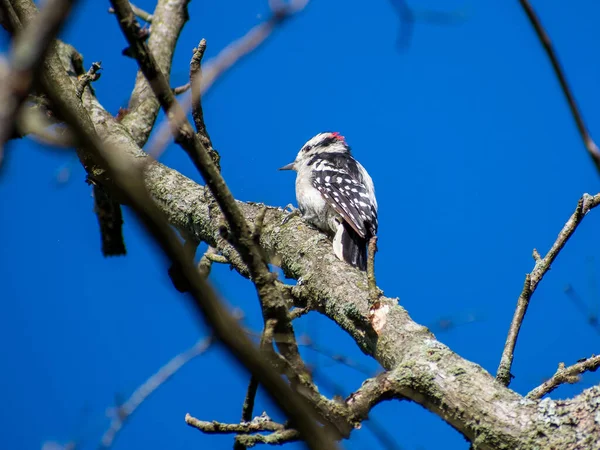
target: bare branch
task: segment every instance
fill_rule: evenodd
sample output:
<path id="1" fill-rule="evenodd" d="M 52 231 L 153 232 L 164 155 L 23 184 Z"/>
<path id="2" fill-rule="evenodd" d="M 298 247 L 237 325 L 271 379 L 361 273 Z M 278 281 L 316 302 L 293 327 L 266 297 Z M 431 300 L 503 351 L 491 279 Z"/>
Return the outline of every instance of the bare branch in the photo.
<path id="1" fill-rule="evenodd" d="M 199 340 L 195 345 L 171 359 L 167 364 L 162 367 L 135 390 L 126 402 L 116 408 L 113 414 L 113 418 L 108 428 L 103 435 L 101 439 L 101 448 L 107 448 L 111 447 L 115 439 L 125 423 L 143 402 L 154 392 L 180 370 L 184 366 L 193 359 L 205 353 L 210 347 L 214 340 L 212 336 Z"/>
<path id="2" fill-rule="evenodd" d="M 496 379 L 506 386 L 509 385 L 512 376 L 510 372 L 514 355 L 514 351 L 519 332 L 526 312 L 528 307 L 529 301 L 537 286 L 551 266 L 561 250 L 572 235 L 586 214 L 592 209 L 600 204 L 600 193 L 593 196 L 585 193 L 579 201 L 576 209 L 563 228 L 560 232 L 557 239 L 544 258 L 536 258 L 536 253 L 539 257 L 539 252 L 534 251 L 534 257 L 536 263 L 531 273 L 526 275 L 524 286 L 518 300 L 517 305 L 509 330 L 505 346 L 497 373 Z"/>
<path id="3" fill-rule="evenodd" d="M 130 3 L 131 8 L 136 17 L 137 17 L 150 24 L 153 20 L 153 15 L 138 7 L 132 3 Z M 112 7 L 108 9 L 108 13 L 114 14 L 114 10 Z"/>
<path id="4" fill-rule="evenodd" d="M 194 134 L 183 110 L 177 101 L 165 78 L 144 41 L 139 39 L 139 26 L 126 0 L 110 0 L 122 30 L 127 39 L 132 53 L 170 121 L 172 134 L 176 137 L 176 141 L 188 155 L 204 179 L 221 210 L 230 229 L 229 239 L 238 252 L 247 266 L 258 293 L 265 321 L 272 318 L 277 320 L 277 332 L 293 336 L 294 332 L 288 313 L 288 308 L 277 283 L 275 283 L 276 277 L 270 271 L 261 249 L 253 237 L 250 229 L 217 167 L 198 135 Z M 306 371 L 294 341 L 279 348 L 297 374 Z"/>
<path id="5" fill-rule="evenodd" d="M 245 56 L 252 52 L 272 34 L 273 30 L 304 9 L 309 0 L 293 0 L 289 3 L 277 2 L 272 7 L 272 15 L 264 22 L 252 28 L 246 35 L 230 44 L 215 57 L 204 65 L 202 76 L 190 96 L 182 100 L 182 108 L 186 112 L 196 104 L 200 102 L 199 98 L 206 93 L 216 80 Z M 153 156 L 157 157 L 163 153 L 171 135 L 169 123 L 166 119 L 158 128 L 149 152 Z M 197 60 L 198 68 L 204 49 L 201 42 L 194 53 L 198 52 L 199 56 L 192 59 L 191 71 L 194 70 L 195 63 L 194 59 Z M 184 85 L 173 89 L 173 93 L 178 95 L 189 90 L 192 85 L 191 80 Z M 212 145 L 207 146 L 203 141 L 210 154 Z M 202 128 L 197 128 L 199 133 Z"/>
<path id="6" fill-rule="evenodd" d="M 94 211 L 97 217 L 100 230 L 101 240 L 102 246 L 101 246 L 103 257 L 126 255 L 126 248 L 123 235 L 123 221 L 121 205 L 117 202 L 107 193 L 103 187 L 92 180 L 88 179 L 93 186 L 94 202 Z"/>
<path id="7" fill-rule="evenodd" d="M 190 83 L 192 87 L 192 114 L 198 137 L 207 150 L 218 170 L 220 170 L 220 156 L 213 146 L 205 124 L 201 96 L 202 68 L 201 64 L 206 48 L 206 40 L 202 39 L 197 47 L 193 51 L 193 55 L 190 64 Z"/>
<path id="8" fill-rule="evenodd" d="M 212 86 L 215 81 L 238 62 L 257 48 L 271 35 L 275 28 L 303 10 L 310 0 L 293 0 L 287 3 L 279 2 L 273 7 L 271 16 L 263 22 L 255 26 L 242 37 L 231 43 L 214 58 L 208 61 L 205 68 L 201 86 L 200 93 L 203 94 Z M 179 95 L 190 88 L 190 82 L 174 89 Z"/>
<path id="9" fill-rule="evenodd" d="M 600 173 L 600 150 L 591 136 L 586 125 L 581 112 L 577 104 L 573 93 L 567 81 L 555 50 L 552 45 L 550 38 L 530 3 L 529 0 L 519 0 L 521 5 L 525 12 L 539 39 L 542 44 L 551 63 L 562 90 L 566 98 L 573 117 L 585 146 L 597 169 Z"/>
<path id="10" fill-rule="evenodd" d="M 0 128 L 0 165 L 2 161 L 4 145 L 13 134 L 18 111 L 25 101 L 39 75 L 39 70 L 52 43 L 68 16 L 76 0 L 48 0 L 40 13 L 36 15 L 30 23 L 16 36 L 10 57 L 10 66 L 0 81 Z"/>
<path id="11" fill-rule="evenodd" d="M 309 446 L 314 449 L 334 448 L 331 441 L 315 423 L 313 410 L 286 385 L 244 335 L 234 318 L 225 310 L 210 286 L 198 274 L 197 268 L 187 258 L 177 239 L 145 189 L 142 178 L 142 174 L 132 162 L 122 149 L 116 150 L 103 148 L 96 136 L 87 134 L 84 130 L 86 125 L 83 120 L 56 90 L 55 86 L 42 79 L 44 88 L 52 102 L 60 111 L 61 115 L 84 147 L 105 167 L 123 196 L 132 207 L 166 254 L 180 265 L 190 287 L 190 293 L 195 302 L 197 309 L 214 330 L 215 334 L 241 363 L 264 385 L 267 391 L 296 425 Z"/>
<path id="12" fill-rule="evenodd" d="M 568 367 L 565 367 L 564 363 L 560 363 L 557 372 L 548 380 L 538 387 L 529 392 L 526 397 L 530 399 L 539 399 L 553 391 L 561 385 L 566 383 L 573 384 L 581 380 L 579 375 L 587 371 L 595 372 L 600 366 L 600 356 L 591 355 L 593 356 Z"/>
<path id="13" fill-rule="evenodd" d="M 370 295 L 370 301 L 372 306 L 376 306 L 379 298 L 380 294 L 376 281 L 374 269 L 374 265 L 375 255 L 377 251 L 377 237 L 373 236 L 370 240 L 368 246 L 367 274 L 367 278 L 369 287 Z"/>
<path id="14" fill-rule="evenodd" d="M 243 433 L 252 433 L 266 431 L 281 431 L 285 429 L 283 425 L 273 421 L 263 413 L 263 415 L 255 418 L 251 421 L 247 421 L 237 424 L 228 424 L 215 421 L 208 422 L 197 419 L 186 413 L 185 419 L 186 423 L 192 427 L 196 428 L 206 434 L 220 434 Z"/>
<path id="15" fill-rule="evenodd" d="M 158 0 L 154 13 L 152 31 L 147 41 L 147 46 L 153 54 L 155 62 L 167 79 L 171 71 L 172 60 L 177 42 L 184 25 L 189 18 L 187 7 L 190 0 Z M 160 104 L 144 75 L 138 72 L 134 89 L 128 105 L 127 114 L 122 117 L 121 123 L 128 129 L 138 146 L 143 147 L 147 140 L 153 127 L 160 108 Z"/>
<path id="16" fill-rule="evenodd" d="M 281 445 L 287 443 L 298 441 L 300 439 L 300 435 L 297 430 L 289 429 L 288 430 L 284 430 L 265 435 L 258 434 L 250 435 L 240 435 L 236 436 L 236 442 L 246 447 L 252 447 L 259 444 Z"/>
<path id="17" fill-rule="evenodd" d="M 99 71 L 102 69 L 101 62 L 93 62 L 89 70 L 79 78 L 79 83 L 77 86 L 76 93 L 77 97 L 81 99 L 84 89 L 92 82 L 96 81 L 100 78 L 101 74 Z"/>

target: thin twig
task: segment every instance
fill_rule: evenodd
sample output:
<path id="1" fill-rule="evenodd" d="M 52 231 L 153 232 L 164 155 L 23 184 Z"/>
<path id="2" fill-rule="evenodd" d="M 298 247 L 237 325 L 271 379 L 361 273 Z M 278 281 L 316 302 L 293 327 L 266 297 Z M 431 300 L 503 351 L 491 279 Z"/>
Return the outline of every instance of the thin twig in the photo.
<path id="1" fill-rule="evenodd" d="M 27 98 L 33 85 L 40 76 L 40 69 L 46 54 L 69 14 L 76 0 L 48 0 L 40 12 L 34 18 L 15 38 L 10 57 L 10 66 L 0 81 L 0 131 L 0 165 L 2 162 L 4 145 L 13 134 L 19 110 Z"/>
<path id="2" fill-rule="evenodd" d="M 249 422 L 252 418 L 254 406 L 259 384 L 255 376 L 251 376 L 242 408 L 241 421 L 244 422 Z M 273 338 L 276 322 L 272 320 L 268 320 L 265 324 L 265 327 L 261 333 L 260 346 L 262 350 L 270 353 L 274 353 L 273 342 Z M 234 450 L 242 450 L 246 448 L 242 443 L 235 439 L 234 444 Z"/>
<path id="3" fill-rule="evenodd" d="M 600 172 L 600 150 L 591 136 L 586 125 L 581 112 L 577 104 L 573 93 L 569 85 L 549 36 L 528 0 L 519 0 L 521 5 L 525 12 L 539 39 L 542 44 L 551 63 L 562 90 L 566 98 L 573 117 L 575 121 L 580 135 L 588 152 L 598 171 Z"/>
<path id="4" fill-rule="evenodd" d="M 596 356 L 592 355 L 593 356 L 568 367 L 565 367 L 564 363 L 560 363 L 557 372 L 548 380 L 538 387 L 529 392 L 526 397 L 530 399 L 539 399 L 556 389 L 562 384 L 568 383 L 573 384 L 581 380 L 579 375 L 587 371 L 595 372 L 600 366 L 600 355 Z"/>
<path id="5" fill-rule="evenodd" d="M 281 431 L 285 429 L 284 425 L 278 423 L 273 421 L 267 416 L 264 414 L 250 421 L 245 421 L 238 424 L 230 424 L 213 421 L 209 422 L 200 420 L 191 416 L 192 415 L 186 413 L 185 420 L 188 425 L 197 429 L 207 434 L 220 434 L 243 433 L 253 433 L 267 431 Z"/>
<path id="6" fill-rule="evenodd" d="M 250 435 L 246 434 L 239 435 L 235 438 L 237 442 L 245 447 L 252 447 L 259 443 L 264 444 L 277 445 L 281 445 L 285 443 L 295 442 L 300 439 L 300 435 L 298 431 L 293 429 L 285 429 L 287 430 L 277 431 L 270 434 L 263 435 L 259 434 Z"/>
<path id="7" fill-rule="evenodd" d="M 193 55 L 190 64 L 190 81 L 192 88 L 192 114 L 198 137 L 207 150 L 218 170 L 220 171 L 220 155 L 214 148 L 205 124 L 201 97 L 202 67 L 201 63 L 206 49 L 206 40 L 202 39 L 197 47 L 193 51 Z"/>
<path id="8" fill-rule="evenodd" d="M 375 275 L 374 260 L 375 262 L 375 255 L 377 251 L 377 236 L 373 236 L 369 241 L 368 246 L 367 275 L 369 291 L 370 306 L 373 307 L 377 304 L 380 296 L 380 292 L 377 286 Z"/>
<path id="9" fill-rule="evenodd" d="M 113 414 L 113 418 L 108 429 L 105 432 L 101 440 L 101 448 L 109 448 L 113 443 L 118 433 L 122 428 L 124 424 L 144 401 L 154 392 L 190 361 L 206 352 L 210 347 L 213 342 L 214 338 L 210 336 L 197 342 L 194 346 L 172 358 L 169 362 L 137 388 L 125 403 L 117 407 Z"/>
<path id="10" fill-rule="evenodd" d="M 100 78 L 101 74 L 99 71 L 102 69 L 101 62 L 93 62 L 89 70 L 79 78 L 79 81 L 76 89 L 76 93 L 77 97 L 81 99 L 85 88 L 92 82 L 96 81 Z"/>
<path id="11" fill-rule="evenodd" d="M 572 235 L 582 220 L 589 211 L 600 204 L 600 193 L 593 196 L 585 193 L 578 202 L 577 208 L 560 232 L 557 239 L 543 259 L 538 259 L 534 251 L 534 257 L 536 263 L 532 271 L 526 275 L 525 282 L 521 293 L 518 299 L 517 305 L 509 330 L 506 342 L 500 363 L 497 372 L 496 379 L 507 387 L 510 383 L 512 376 L 510 372 L 514 355 L 514 351 L 519 332 L 528 307 L 529 301 L 537 286 L 549 269 L 561 250 Z"/>
<path id="12" fill-rule="evenodd" d="M 255 377 L 251 377 L 242 409 L 242 421 L 246 422 L 250 420 L 252 416 L 254 407 L 255 399 L 257 393 L 258 387 L 258 383 Z"/>
<path id="13" fill-rule="evenodd" d="M 151 23 L 153 19 L 153 15 L 138 7 L 132 3 L 130 3 L 131 8 L 136 17 L 137 17 L 148 23 Z M 114 10 L 112 7 L 108 9 L 109 14 L 114 14 Z"/>
<path id="14" fill-rule="evenodd" d="M 302 11 L 310 0 L 292 0 L 287 3 L 277 2 L 270 17 L 262 23 L 255 26 L 241 38 L 231 43 L 214 58 L 203 65 L 202 76 L 199 89 L 181 100 L 181 105 L 185 114 L 189 111 L 196 102 L 198 97 L 204 95 L 217 79 L 247 55 L 253 51 L 269 37 L 274 30 L 296 14 Z M 164 120 L 158 127 L 150 146 L 149 154 L 157 156 L 163 154 L 170 140 L 171 130 L 168 120 Z M 191 86 L 191 81 L 182 86 L 174 88 L 172 92 L 179 94 L 186 92 Z"/>

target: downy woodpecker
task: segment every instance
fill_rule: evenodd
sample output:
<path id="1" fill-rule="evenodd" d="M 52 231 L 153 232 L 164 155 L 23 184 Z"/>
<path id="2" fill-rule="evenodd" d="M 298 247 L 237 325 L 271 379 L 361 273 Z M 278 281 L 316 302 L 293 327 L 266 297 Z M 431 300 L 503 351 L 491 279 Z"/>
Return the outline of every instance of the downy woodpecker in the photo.
<path id="1" fill-rule="evenodd" d="M 377 212 L 378 208 L 372 179 L 362 165 L 352 157 L 350 149 L 343 136 L 336 132 L 327 132 L 316 135 L 301 148 L 294 162 L 279 169 L 297 171 L 296 186 L 296 195 L 299 209 L 304 219 L 319 229 L 333 237 L 333 250 L 337 257 L 362 270 L 366 270 L 367 260 L 367 247 L 369 239 L 378 232 Z"/>

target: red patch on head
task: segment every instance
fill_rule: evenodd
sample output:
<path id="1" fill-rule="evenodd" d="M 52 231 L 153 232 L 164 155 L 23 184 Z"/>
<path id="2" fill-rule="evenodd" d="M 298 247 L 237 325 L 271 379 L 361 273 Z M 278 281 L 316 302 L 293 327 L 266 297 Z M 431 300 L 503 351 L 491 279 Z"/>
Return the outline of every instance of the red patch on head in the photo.
<path id="1" fill-rule="evenodd" d="M 345 142 L 345 138 L 338 132 L 333 132 L 332 135 L 335 138 L 340 141 Z"/>

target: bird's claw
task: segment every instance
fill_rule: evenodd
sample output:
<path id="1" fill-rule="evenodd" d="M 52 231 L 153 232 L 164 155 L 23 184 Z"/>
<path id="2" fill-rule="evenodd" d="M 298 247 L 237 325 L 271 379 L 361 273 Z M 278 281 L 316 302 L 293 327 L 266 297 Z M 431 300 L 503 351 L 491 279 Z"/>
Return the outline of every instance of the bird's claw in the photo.
<path id="1" fill-rule="evenodd" d="M 281 225 L 285 225 L 288 221 L 294 217 L 300 216 L 301 214 L 299 209 L 294 207 L 292 204 L 288 204 L 284 209 L 285 212 L 288 208 L 291 212 L 285 216 L 281 223 Z"/>

